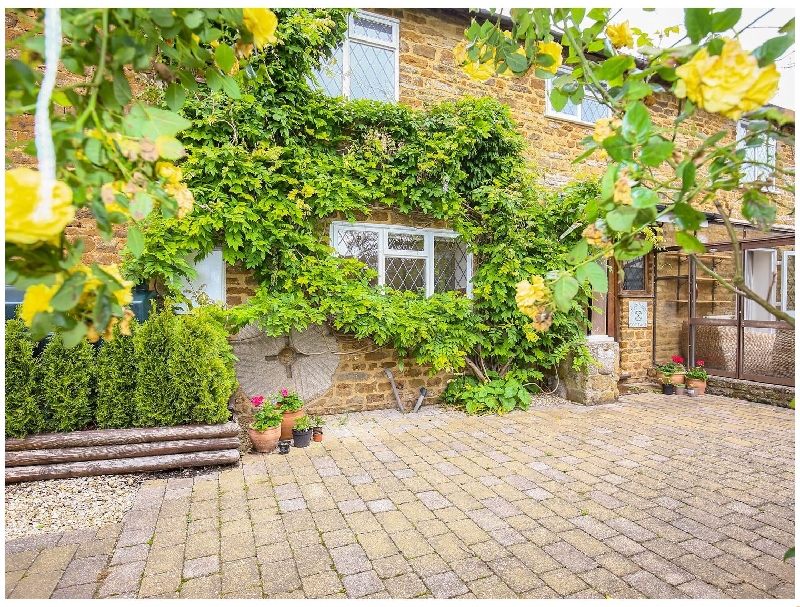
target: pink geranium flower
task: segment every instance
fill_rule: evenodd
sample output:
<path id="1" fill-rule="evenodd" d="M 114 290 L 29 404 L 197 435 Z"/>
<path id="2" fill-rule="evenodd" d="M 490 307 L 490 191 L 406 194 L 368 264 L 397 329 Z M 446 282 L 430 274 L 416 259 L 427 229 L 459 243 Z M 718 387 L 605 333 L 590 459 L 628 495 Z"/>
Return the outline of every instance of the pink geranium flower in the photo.
<path id="1" fill-rule="evenodd" d="M 680 356 L 675 355 L 677 356 L 672 356 L 672 361 L 678 364 L 682 364 L 684 363 L 684 359 Z"/>
<path id="2" fill-rule="evenodd" d="M 696 363 L 698 366 L 703 367 L 705 365 L 705 361 L 703 360 L 697 360 Z"/>
<path id="3" fill-rule="evenodd" d="M 287 389 L 281 389 L 280 392 L 280 394 L 284 397 L 288 396 L 289 393 Z"/>
<path id="4" fill-rule="evenodd" d="M 264 397 L 260 395 L 256 396 L 255 396 L 250 399 L 252 404 L 257 407 L 263 405 Z"/>

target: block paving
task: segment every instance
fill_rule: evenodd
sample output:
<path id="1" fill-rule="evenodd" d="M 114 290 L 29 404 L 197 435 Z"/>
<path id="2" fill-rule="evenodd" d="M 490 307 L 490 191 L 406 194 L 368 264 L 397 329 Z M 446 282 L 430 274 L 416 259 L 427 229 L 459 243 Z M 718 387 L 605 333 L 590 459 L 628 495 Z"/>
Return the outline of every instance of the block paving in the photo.
<path id="1" fill-rule="evenodd" d="M 639 393 L 604 406 L 535 407 L 501 417 L 475 417 L 431 407 L 406 416 L 393 409 L 329 417 L 324 441 L 287 454 L 247 454 L 239 464 L 190 477 L 145 481 L 124 521 L 120 525 L 20 538 L 6 542 L 6 598 L 653 598 L 794 599 L 795 559 L 781 560 L 794 541 L 794 410 L 712 396 L 688 398 Z"/>

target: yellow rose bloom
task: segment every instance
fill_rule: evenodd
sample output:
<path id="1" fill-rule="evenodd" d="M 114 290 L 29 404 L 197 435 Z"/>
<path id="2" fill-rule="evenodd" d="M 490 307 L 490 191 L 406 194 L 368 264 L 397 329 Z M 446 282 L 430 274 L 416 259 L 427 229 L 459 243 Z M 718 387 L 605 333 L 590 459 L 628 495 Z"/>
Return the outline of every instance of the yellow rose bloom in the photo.
<path id="1" fill-rule="evenodd" d="M 621 176 L 615 183 L 613 198 L 614 202 L 622 204 L 631 205 L 633 203 L 631 194 L 632 190 L 630 183 L 627 177 Z"/>
<path id="2" fill-rule="evenodd" d="M 610 118 L 601 118 L 596 121 L 595 124 L 593 136 L 593 140 L 601 144 L 605 139 L 614 135 L 616 130 L 612 126 Z"/>
<path id="3" fill-rule="evenodd" d="M 467 56 L 466 47 L 467 43 L 466 40 L 463 40 L 457 44 L 453 51 L 455 64 L 458 66 L 461 66 L 467 62 Z"/>
<path id="4" fill-rule="evenodd" d="M 119 281 L 123 288 L 112 291 L 118 303 L 122 306 L 129 305 L 133 300 L 133 295 L 131 290 L 134 285 L 133 281 L 124 280 L 121 275 L 117 265 L 100 265 L 99 267 L 104 271 L 112 276 Z"/>
<path id="5" fill-rule="evenodd" d="M 54 311 L 50 304 L 51 299 L 59 289 L 62 281 L 58 280 L 54 286 L 48 287 L 42 284 L 29 286 L 26 292 L 20 310 L 20 316 L 26 325 L 30 327 L 37 313 L 42 312 L 48 313 Z"/>
<path id="6" fill-rule="evenodd" d="M 598 246 L 604 241 L 605 237 L 604 233 L 600 230 L 593 224 L 592 224 L 583 229 L 582 236 L 586 238 L 588 244 L 594 246 Z"/>
<path id="7" fill-rule="evenodd" d="M 559 66 L 561 66 L 563 61 L 562 56 L 562 46 L 558 43 L 553 41 L 551 42 L 539 42 L 537 50 L 539 54 L 543 54 L 551 56 L 554 60 L 553 64 L 547 67 L 539 66 L 542 70 L 555 74 Z"/>
<path id="8" fill-rule="evenodd" d="M 183 184 L 168 184 L 165 188 L 166 192 L 175 198 L 178 204 L 178 218 L 181 219 L 187 215 L 193 209 L 194 200 L 192 192 Z"/>
<path id="9" fill-rule="evenodd" d="M 277 40 L 275 33 L 278 23 L 277 18 L 273 12 L 267 8 L 243 8 L 244 26 L 253 34 L 253 41 L 256 48 L 261 49 L 268 44 L 275 44 Z"/>
<path id="10" fill-rule="evenodd" d="M 627 47 L 633 49 L 634 45 L 632 34 L 629 25 L 629 21 L 624 21 L 626 22 L 616 25 L 609 24 L 606 29 L 606 35 L 614 48 L 618 48 Z"/>
<path id="11" fill-rule="evenodd" d="M 551 297 L 551 293 L 549 289 L 545 284 L 544 279 L 540 276 L 532 276 L 530 281 L 524 280 L 516 284 L 516 290 L 515 301 L 520 309 L 536 307 L 541 303 L 549 301 Z"/>
<path id="12" fill-rule="evenodd" d="M 52 193 L 52 204 L 49 217 L 41 218 L 35 216 L 36 207 L 39 202 L 39 188 L 41 181 L 41 174 L 37 171 L 27 168 L 17 168 L 6 171 L 5 241 L 19 244 L 33 244 L 39 242 L 58 244 L 60 236 L 66 226 L 73 221 L 76 209 L 72 204 L 72 191 L 64 182 L 56 181 Z"/>
<path id="13" fill-rule="evenodd" d="M 157 176 L 167 179 L 168 182 L 174 184 L 181 182 L 182 178 L 182 170 L 170 162 L 157 162 L 156 167 L 156 172 Z"/>
<path id="14" fill-rule="evenodd" d="M 720 56 L 710 56 L 705 48 L 699 50 L 689 62 L 677 68 L 676 73 L 679 79 L 675 88 L 675 95 L 680 98 L 687 97 L 699 107 L 709 112 L 719 114 L 737 121 L 744 112 L 753 110 L 767 103 L 777 93 L 779 76 L 774 64 L 760 69 L 754 57 L 742 49 L 740 43 L 736 40 L 726 38 Z"/>
<path id="15" fill-rule="evenodd" d="M 496 75 L 495 69 L 493 67 L 489 62 L 486 63 L 474 62 L 468 64 L 462 68 L 465 74 L 474 80 L 480 81 L 484 81 Z"/>

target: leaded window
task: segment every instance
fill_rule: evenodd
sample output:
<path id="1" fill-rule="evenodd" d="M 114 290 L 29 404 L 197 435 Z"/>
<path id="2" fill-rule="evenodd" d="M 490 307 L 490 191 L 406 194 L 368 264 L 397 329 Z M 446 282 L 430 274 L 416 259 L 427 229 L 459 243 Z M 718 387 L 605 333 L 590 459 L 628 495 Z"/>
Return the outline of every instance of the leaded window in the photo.
<path id="1" fill-rule="evenodd" d="M 738 149 L 745 148 L 745 162 L 742 166 L 742 170 L 744 175 L 741 180 L 741 184 L 745 184 L 758 181 L 765 181 L 769 180 L 776 161 L 776 143 L 774 139 L 764 138 L 760 141 L 753 141 L 754 145 L 745 146 L 741 141 L 738 145 Z M 739 121 L 737 124 L 737 140 L 741 140 L 747 135 L 747 121 Z"/>
<path id="2" fill-rule="evenodd" d="M 449 230 L 421 229 L 398 226 L 341 222 L 333 222 L 331 228 L 331 243 L 339 256 L 357 258 L 379 274 L 373 283 L 397 289 L 417 291 L 428 296 L 439 292 L 456 291 L 471 296 L 472 257 L 458 234 Z"/>
<path id="3" fill-rule="evenodd" d="M 374 14 L 360 11 L 349 17 L 347 37 L 343 43 L 333 54 L 314 74 L 320 87 L 330 96 L 343 96 L 350 99 L 366 99 L 390 102 L 396 102 L 399 98 L 399 20 Z"/>
<path id="4" fill-rule="evenodd" d="M 622 291 L 646 291 L 646 267 L 645 260 L 645 256 L 622 262 L 622 269 L 624 273 L 622 287 Z"/>
<path id="5" fill-rule="evenodd" d="M 610 117 L 610 109 L 600 101 L 597 94 L 588 85 L 584 85 L 585 95 L 583 99 L 580 103 L 576 104 L 569 100 L 561 110 L 555 110 L 551 104 L 550 97 L 550 93 L 552 89 L 552 80 L 548 79 L 546 82 L 546 115 L 558 118 L 589 124 L 593 124 L 597 119 Z M 560 76 L 571 73 L 571 69 L 561 67 L 557 72 L 556 76 Z"/>

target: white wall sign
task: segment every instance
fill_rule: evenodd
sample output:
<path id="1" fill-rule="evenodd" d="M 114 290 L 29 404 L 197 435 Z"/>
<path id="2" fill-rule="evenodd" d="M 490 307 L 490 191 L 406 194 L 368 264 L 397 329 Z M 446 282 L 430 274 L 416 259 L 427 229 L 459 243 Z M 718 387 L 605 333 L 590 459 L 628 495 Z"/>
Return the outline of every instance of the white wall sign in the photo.
<path id="1" fill-rule="evenodd" d="M 640 327 L 648 327 L 648 302 L 644 301 L 629 301 L 629 313 L 628 326 L 633 328 Z"/>

